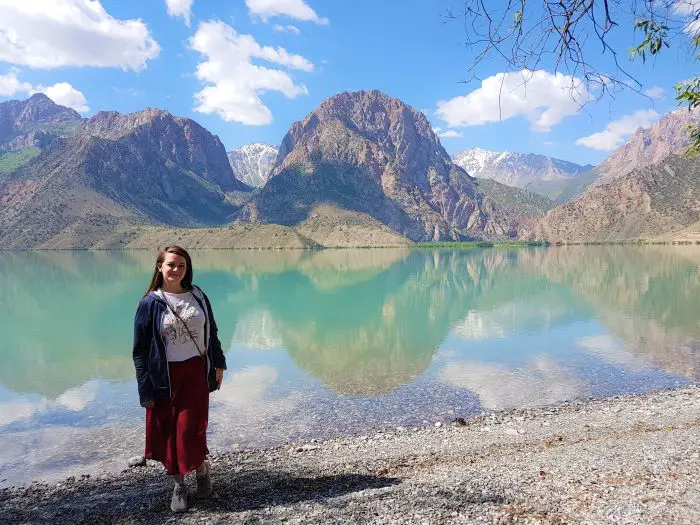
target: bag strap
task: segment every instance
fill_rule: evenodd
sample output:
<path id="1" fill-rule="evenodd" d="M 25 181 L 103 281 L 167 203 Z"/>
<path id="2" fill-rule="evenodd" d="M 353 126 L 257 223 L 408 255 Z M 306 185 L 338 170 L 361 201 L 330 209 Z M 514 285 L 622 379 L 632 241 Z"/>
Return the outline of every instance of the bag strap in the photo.
<path id="1" fill-rule="evenodd" d="M 164 291 L 163 294 L 163 298 L 167 305 L 170 310 L 175 316 L 182 324 L 186 330 L 190 338 L 194 344 L 197 349 L 199 354 L 202 359 L 205 359 L 206 351 L 202 352 L 196 340 L 192 334 L 187 324 L 175 310 L 168 300 Z"/>

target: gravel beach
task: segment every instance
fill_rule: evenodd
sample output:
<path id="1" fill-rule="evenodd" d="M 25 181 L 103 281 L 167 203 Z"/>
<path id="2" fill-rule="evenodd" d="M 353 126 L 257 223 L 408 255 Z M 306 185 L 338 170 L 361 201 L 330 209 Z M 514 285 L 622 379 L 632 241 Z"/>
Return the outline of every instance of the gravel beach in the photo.
<path id="1" fill-rule="evenodd" d="M 215 492 L 210 499 L 199 503 L 192 496 L 189 512 L 175 516 L 169 510 L 171 483 L 159 466 L 127 467 L 122 474 L 71 478 L 56 484 L 40 483 L 0 490 L 0 523 L 170 523 L 201 524 L 228 523 L 411 523 L 676 524 L 700 524 L 700 387 L 691 387 L 649 394 L 570 403 L 554 407 L 482 414 L 469 420 L 446 421 L 429 427 L 387 429 L 367 435 L 291 444 L 282 447 L 211 454 Z"/>

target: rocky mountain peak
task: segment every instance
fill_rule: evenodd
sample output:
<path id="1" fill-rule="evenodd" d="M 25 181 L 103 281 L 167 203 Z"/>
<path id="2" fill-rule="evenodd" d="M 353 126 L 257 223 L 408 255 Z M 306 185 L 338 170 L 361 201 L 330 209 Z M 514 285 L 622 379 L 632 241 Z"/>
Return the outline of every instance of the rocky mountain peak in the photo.
<path id="1" fill-rule="evenodd" d="M 500 155 L 507 152 L 497 152 L 486 150 L 476 147 L 456 153 L 453 157 L 453 161 L 458 165 L 465 169 L 471 176 L 478 176 L 479 172 L 489 163 L 491 162 Z"/>
<path id="2" fill-rule="evenodd" d="M 544 181 L 552 181 L 572 179 L 591 170 L 594 166 L 588 165 L 583 166 L 567 161 L 533 153 L 499 152 L 484 150 L 480 148 L 473 148 L 456 153 L 453 158 L 454 162 L 468 171 L 471 175 L 481 178 L 492 179 L 507 185 L 523 188 Z"/>
<path id="3" fill-rule="evenodd" d="M 130 114 L 121 114 L 117 112 L 100 112 L 86 122 L 80 131 L 81 138 L 86 141 L 97 139 L 123 143 L 122 147 L 134 151 L 148 151 L 150 155 L 155 155 L 220 186 L 225 191 L 249 191 L 249 188 L 235 178 L 228 161 L 224 147 L 219 138 L 191 119 L 175 117 L 167 111 L 154 108 L 149 108 Z"/>
<path id="4" fill-rule="evenodd" d="M 639 128 L 630 138 L 627 143 L 617 149 L 603 162 L 595 170 L 602 175 L 593 185 L 603 184 L 611 181 L 638 168 L 657 163 L 672 154 L 681 153 L 688 142 L 688 124 L 700 124 L 700 107 L 693 110 L 683 108 L 667 114 L 662 117 L 654 124 L 647 128 Z"/>
<path id="5" fill-rule="evenodd" d="M 49 143 L 53 138 L 72 132 L 82 121 L 80 115 L 72 109 L 56 104 L 43 93 L 38 93 L 25 100 L 12 100 L 0 103 L 0 149 L 11 150 L 32 146 L 42 147 Z"/>
<path id="6" fill-rule="evenodd" d="M 577 199 L 552 209 L 541 219 L 523 227 L 520 232 L 522 237 L 571 242 L 590 241 L 605 241 L 635 239 L 650 239 L 660 235 L 673 233 L 698 223 L 698 203 L 700 199 L 700 159 L 677 155 L 669 155 L 659 163 L 640 167 L 618 176 L 607 182 L 590 186 Z"/>
<path id="7" fill-rule="evenodd" d="M 323 203 L 366 214 L 413 240 L 452 239 L 475 237 L 506 237 L 510 231 L 509 221 L 464 170 L 454 165 L 424 115 L 408 105 L 379 91 L 344 92 L 328 99 L 301 121 L 294 123 L 283 140 L 275 166 L 264 190 L 247 207 L 240 219 L 293 225 L 308 218 L 316 206 Z"/>
<path id="8" fill-rule="evenodd" d="M 320 106 L 301 121 L 293 124 L 282 142 L 275 172 L 279 171 L 290 164 L 298 161 L 299 155 L 308 155 L 312 150 L 323 151 L 328 160 L 362 162 L 362 151 L 333 149 L 331 141 L 341 137 L 337 133 L 348 134 L 358 140 L 371 142 L 376 160 L 393 157 L 397 169 L 417 171 L 424 164 L 439 160 L 443 173 L 452 162 L 440 143 L 425 115 L 404 103 L 377 90 L 341 93 L 323 101 Z M 296 155 L 288 158 L 290 153 L 296 149 Z"/>
<path id="9" fill-rule="evenodd" d="M 252 143 L 230 151 L 227 155 L 235 176 L 239 180 L 250 186 L 257 187 L 263 186 L 267 181 L 277 158 L 278 152 L 277 148 L 267 144 L 257 143 Z"/>

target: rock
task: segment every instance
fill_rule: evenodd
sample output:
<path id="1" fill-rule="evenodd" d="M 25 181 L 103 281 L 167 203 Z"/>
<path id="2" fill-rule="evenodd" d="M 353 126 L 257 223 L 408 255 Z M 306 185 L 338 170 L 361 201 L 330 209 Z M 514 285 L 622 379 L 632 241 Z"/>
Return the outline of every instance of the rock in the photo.
<path id="1" fill-rule="evenodd" d="M 147 462 L 144 456 L 134 456 L 128 459 L 128 466 L 131 468 L 135 467 L 146 466 Z"/>
<path id="2" fill-rule="evenodd" d="M 456 240 L 470 237 L 499 239 L 509 237 L 513 228 L 512 219 L 482 189 L 474 178 L 452 162 L 424 114 L 400 101 L 376 90 L 340 93 L 326 100 L 302 120 L 293 124 L 282 141 L 276 163 L 265 186 L 265 191 L 255 195 L 238 216 L 241 221 L 261 221 L 293 226 L 307 220 L 321 201 L 348 211 L 363 213 L 411 240 Z"/>
<path id="3" fill-rule="evenodd" d="M 700 160 L 679 155 L 671 155 L 658 164 L 640 167 L 633 171 L 620 176 L 603 185 L 591 187 L 575 200 L 551 209 L 547 215 L 532 225 L 525 226 L 519 232 L 521 238 L 568 242 L 584 241 L 588 242 L 604 240 L 652 239 L 675 232 L 681 232 L 690 227 L 691 232 L 698 219 L 696 205 L 700 195 L 700 188 L 697 183 L 700 178 Z"/>
<path id="4" fill-rule="evenodd" d="M 262 187 L 268 180 L 271 170 L 275 163 L 278 153 L 277 149 L 267 144 L 252 143 L 226 153 L 236 178 L 244 183 L 254 187 Z"/>
<path id="5" fill-rule="evenodd" d="M 509 186 L 523 188 L 530 184 L 543 181 L 562 181 L 574 178 L 592 169 L 592 165 L 583 166 L 559 159 L 531 153 L 497 152 L 484 150 L 480 148 L 474 148 L 458 152 L 453 157 L 454 162 L 475 177 L 492 179 Z"/>

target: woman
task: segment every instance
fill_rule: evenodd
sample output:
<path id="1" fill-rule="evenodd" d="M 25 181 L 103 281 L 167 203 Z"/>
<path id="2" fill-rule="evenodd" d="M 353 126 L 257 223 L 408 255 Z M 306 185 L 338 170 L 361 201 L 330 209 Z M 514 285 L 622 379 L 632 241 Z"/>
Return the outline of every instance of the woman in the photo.
<path id="1" fill-rule="evenodd" d="M 193 274 L 191 259 L 187 251 L 178 246 L 169 246 L 158 254 L 150 286 L 139 303 L 135 318 L 133 353 L 140 403 L 146 410 L 146 436 L 145 457 L 162 462 L 175 483 L 171 503 L 172 512 L 184 512 L 187 508 L 187 490 L 184 475 L 196 470 L 197 498 L 206 498 L 211 492 L 212 488 L 206 440 L 209 393 L 220 387 L 226 365 L 210 302 L 202 290 L 192 284 Z"/>

